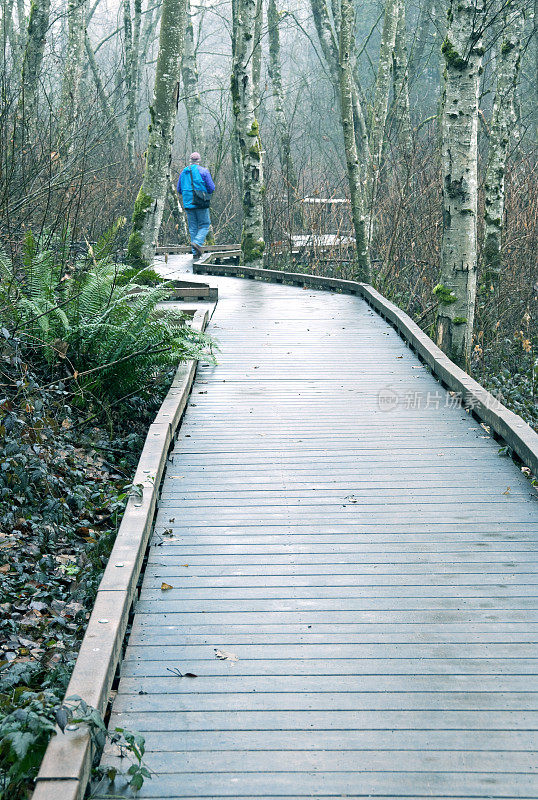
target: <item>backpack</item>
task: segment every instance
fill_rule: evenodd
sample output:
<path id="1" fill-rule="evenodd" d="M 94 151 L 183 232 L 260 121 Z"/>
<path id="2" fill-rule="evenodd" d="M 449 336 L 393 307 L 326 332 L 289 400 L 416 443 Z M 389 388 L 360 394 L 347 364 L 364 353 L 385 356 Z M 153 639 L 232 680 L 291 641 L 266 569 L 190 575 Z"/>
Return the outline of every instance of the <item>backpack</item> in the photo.
<path id="1" fill-rule="evenodd" d="M 206 209 L 210 207 L 210 194 L 204 191 L 199 190 L 194 187 L 194 184 L 192 170 L 192 166 L 188 168 L 190 176 L 191 183 L 193 195 L 193 202 L 196 208 Z"/>

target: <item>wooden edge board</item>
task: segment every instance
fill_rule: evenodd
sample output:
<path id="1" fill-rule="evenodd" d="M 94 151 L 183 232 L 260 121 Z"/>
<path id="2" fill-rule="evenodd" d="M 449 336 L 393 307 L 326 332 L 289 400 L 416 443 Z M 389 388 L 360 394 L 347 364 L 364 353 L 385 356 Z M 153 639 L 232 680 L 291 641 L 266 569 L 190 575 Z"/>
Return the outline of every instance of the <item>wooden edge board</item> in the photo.
<path id="1" fill-rule="evenodd" d="M 375 311 L 392 325 L 446 387 L 460 395 L 464 404 L 489 426 L 517 455 L 534 474 L 538 476 L 538 434 L 518 415 L 508 409 L 473 378 L 455 364 L 406 313 L 368 284 L 342 279 L 234 265 L 212 264 L 210 255 L 206 260 L 195 263 L 193 268 L 194 274 L 210 274 L 249 278 L 360 295 Z"/>
<path id="2" fill-rule="evenodd" d="M 121 656 L 124 637 L 154 519 L 162 479 L 170 446 L 180 422 L 196 372 L 196 362 L 192 360 L 179 365 L 171 387 L 154 421 L 149 429 L 133 481 L 134 490 L 128 501 L 109 560 L 100 583 L 95 602 L 66 693 L 65 698 L 79 696 L 103 714 L 106 710 L 115 673 Z M 36 781 L 32 800 L 82 800 L 90 777 L 92 752 L 89 735 L 85 727 L 61 733 L 59 728 L 49 742 Z M 197 310 L 193 316 L 192 327 L 202 331 L 206 328 L 209 315 L 207 310 Z"/>
<path id="3" fill-rule="evenodd" d="M 191 245 L 163 245 L 156 248 L 156 254 L 191 254 L 192 250 Z M 227 245 L 204 245 L 204 251 L 209 253 L 233 251 L 240 251 L 240 244 L 229 244 Z"/>

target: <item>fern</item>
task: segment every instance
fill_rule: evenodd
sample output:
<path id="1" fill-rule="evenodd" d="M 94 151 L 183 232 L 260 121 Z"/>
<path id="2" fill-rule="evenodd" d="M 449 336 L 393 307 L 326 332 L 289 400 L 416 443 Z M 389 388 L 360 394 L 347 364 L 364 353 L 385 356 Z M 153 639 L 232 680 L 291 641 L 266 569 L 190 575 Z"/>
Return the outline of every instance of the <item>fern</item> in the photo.
<path id="1" fill-rule="evenodd" d="M 29 345 L 37 346 L 47 362 L 58 367 L 58 347 L 61 342 L 63 356 L 59 369 L 65 373 L 68 366 L 79 373 L 77 384 L 81 389 L 116 398 L 141 390 L 182 359 L 202 357 L 210 358 L 211 340 L 189 328 L 181 314 L 156 307 L 169 296 L 169 287 L 162 282 L 157 286 L 144 286 L 124 280 L 129 267 L 119 269 L 110 256 L 122 220 L 118 220 L 114 228 L 103 236 L 89 254 L 76 260 L 68 273 L 64 273 L 64 261 L 59 263 L 52 248 L 42 246 L 30 233 L 26 236 L 19 270 L 0 252 L 0 272 L 3 284 L 18 283 L 17 295 L 9 300 L 12 323 L 19 332 L 26 334 Z"/>

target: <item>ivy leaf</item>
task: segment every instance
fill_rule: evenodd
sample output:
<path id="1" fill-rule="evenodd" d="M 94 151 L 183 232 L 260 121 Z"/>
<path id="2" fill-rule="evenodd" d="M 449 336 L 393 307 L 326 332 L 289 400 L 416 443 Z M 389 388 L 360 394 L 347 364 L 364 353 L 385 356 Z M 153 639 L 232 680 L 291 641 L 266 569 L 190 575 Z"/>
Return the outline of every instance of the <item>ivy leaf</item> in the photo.
<path id="1" fill-rule="evenodd" d="M 58 726 L 61 730 L 63 734 L 66 726 L 69 720 L 69 716 L 68 709 L 64 706 L 60 706 L 55 713 L 55 719 Z"/>

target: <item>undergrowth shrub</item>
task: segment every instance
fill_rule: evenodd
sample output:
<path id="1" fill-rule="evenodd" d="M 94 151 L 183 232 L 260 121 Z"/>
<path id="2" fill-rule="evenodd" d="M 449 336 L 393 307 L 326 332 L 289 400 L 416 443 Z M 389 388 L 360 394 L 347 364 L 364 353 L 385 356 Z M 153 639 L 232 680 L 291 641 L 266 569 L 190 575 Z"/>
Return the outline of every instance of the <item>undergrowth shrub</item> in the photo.
<path id="1" fill-rule="evenodd" d="M 108 234 L 84 255 L 76 257 L 70 262 L 58 257 L 57 248 L 45 245 L 27 233 L 18 263 L 14 263 L 0 252 L 0 305 L 2 309 L 2 323 L 9 332 L 18 336 L 47 365 L 50 378 L 61 377 L 70 382 L 79 399 L 87 392 L 116 399 L 137 391 L 160 373 L 184 359 L 207 357 L 211 342 L 207 337 L 189 327 L 181 314 L 156 307 L 169 296 L 169 287 L 163 282 L 154 286 L 139 285 L 130 267 L 116 264 L 111 256 L 112 235 Z"/>

